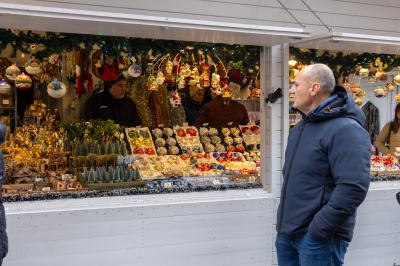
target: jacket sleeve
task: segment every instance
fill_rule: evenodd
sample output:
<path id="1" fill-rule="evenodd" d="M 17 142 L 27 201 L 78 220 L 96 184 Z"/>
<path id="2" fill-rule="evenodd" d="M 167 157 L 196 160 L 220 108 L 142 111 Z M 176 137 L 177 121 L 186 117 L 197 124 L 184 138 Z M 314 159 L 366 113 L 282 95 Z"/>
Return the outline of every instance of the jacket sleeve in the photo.
<path id="1" fill-rule="evenodd" d="M 95 102 L 93 98 L 94 97 L 89 97 L 91 98 L 88 98 L 84 106 L 83 118 L 86 122 L 87 121 L 91 119 L 97 119 L 96 111 Z"/>
<path id="2" fill-rule="evenodd" d="M 204 125 L 203 124 L 208 122 L 207 115 L 207 110 L 206 106 L 204 106 L 199 110 L 199 114 L 194 124 L 196 127 L 200 127 Z"/>
<path id="3" fill-rule="evenodd" d="M 334 187 L 330 198 L 327 203 L 317 212 L 310 224 L 308 230 L 311 237 L 319 240 L 323 240 L 329 238 L 334 233 L 335 229 L 344 223 L 350 216 L 354 215 L 358 206 L 364 201 L 369 187 L 370 179 L 370 171 L 371 143 L 368 133 L 354 122 L 340 126 L 333 132 L 327 147 L 328 156 Z"/>
<path id="4" fill-rule="evenodd" d="M 388 154 L 389 150 L 385 145 L 385 144 L 387 141 L 389 136 L 390 126 L 390 122 L 386 124 L 378 135 L 374 144 L 376 144 L 375 145 L 379 151 L 380 152 L 385 155 Z"/>

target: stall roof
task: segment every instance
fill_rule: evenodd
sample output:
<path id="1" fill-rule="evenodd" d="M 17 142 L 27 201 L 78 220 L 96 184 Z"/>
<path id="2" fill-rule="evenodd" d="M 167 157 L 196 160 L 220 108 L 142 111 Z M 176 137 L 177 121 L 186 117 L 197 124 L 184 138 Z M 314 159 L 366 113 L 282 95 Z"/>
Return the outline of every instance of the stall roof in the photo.
<path id="1" fill-rule="evenodd" d="M 351 33 L 333 32 L 328 34 L 314 37 L 292 43 L 295 47 L 310 48 L 328 50 L 349 51 L 364 52 L 377 53 L 396 54 L 400 54 L 400 37 L 385 36 L 379 35 L 357 34 Z"/>
<path id="2" fill-rule="evenodd" d="M 198 41 L 216 43 L 222 43 L 256 45 L 273 45 L 310 36 L 305 29 L 292 21 L 294 19 L 284 9 L 280 14 L 287 16 L 291 22 L 282 24 L 275 21 L 262 23 L 249 20 L 230 19 L 224 20 L 220 18 L 212 20 L 199 16 L 176 16 L 163 11 L 151 12 L 136 12 L 137 10 L 118 8 L 114 2 L 112 6 L 99 5 L 98 3 L 106 1 L 85 1 L 94 3 L 90 4 L 70 1 L 31 1 L 18 0 L 7 3 L 2 3 L 0 7 L 0 27 L 7 28 L 14 28 L 29 29 L 41 31 L 70 32 L 76 33 L 108 35 L 177 40 Z M 131 1 L 136 3 L 145 1 Z M 157 4 L 163 3 L 159 1 Z"/>

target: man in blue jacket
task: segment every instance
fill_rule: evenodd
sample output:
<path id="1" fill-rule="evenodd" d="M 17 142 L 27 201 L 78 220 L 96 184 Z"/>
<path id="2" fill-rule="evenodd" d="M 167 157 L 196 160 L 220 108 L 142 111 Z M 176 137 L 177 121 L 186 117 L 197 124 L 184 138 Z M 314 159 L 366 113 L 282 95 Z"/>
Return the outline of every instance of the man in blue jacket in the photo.
<path id="1" fill-rule="evenodd" d="M 365 118 L 363 113 L 354 103 L 343 88 L 335 85 L 335 80 L 331 69 L 323 64 L 315 64 L 307 67 L 298 74 L 290 91 L 294 96 L 294 102 L 293 107 L 302 114 L 303 118 L 291 131 L 288 138 L 288 143 L 285 154 L 285 162 L 283 170 L 283 183 L 280 202 L 277 217 L 277 235 L 276 244 L 279 266 L 321 266 L 342 265 L 348 245 L 352 238 L 357 207 L 362 203 L 366 196 L 370 180 L 370 149 L 371 145 L 369 135 L 363 128 Z"/>
<path id="2" fill-rule="evenodd" d="M 3 259 L 7 254 L 8 252 L 8 239 L 6 231 L 6 223 L 5 212 L 4 207 L 2 202 L 1 193 L 0 196 L 0 265 L 2 265 Z M 4 169 L 4 165 L 2 153 L 0 150 L 0 194 L 1 192 L 1 188 L 3 183 Z M 4 142 L 6 133 L 6 129 L 4 125 L 0 122 L 0 144 Z"/>

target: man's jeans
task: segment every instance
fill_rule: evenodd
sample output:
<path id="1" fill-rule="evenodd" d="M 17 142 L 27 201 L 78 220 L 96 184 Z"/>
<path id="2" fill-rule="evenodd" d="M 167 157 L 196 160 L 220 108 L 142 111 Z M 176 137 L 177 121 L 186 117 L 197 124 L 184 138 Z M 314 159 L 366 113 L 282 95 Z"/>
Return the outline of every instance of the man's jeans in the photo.
<path id="1" fill-rule="evenodd" d="M 278 234 L 275 245 L 276 245 L 279 266 L 339 266 L 344 264 L 344 257 L 349 243 L 341 238 L 333 237 L 323 242 L 312 239 L 307 233 L 303 233 L 292 236 L 285 234 Z"/>

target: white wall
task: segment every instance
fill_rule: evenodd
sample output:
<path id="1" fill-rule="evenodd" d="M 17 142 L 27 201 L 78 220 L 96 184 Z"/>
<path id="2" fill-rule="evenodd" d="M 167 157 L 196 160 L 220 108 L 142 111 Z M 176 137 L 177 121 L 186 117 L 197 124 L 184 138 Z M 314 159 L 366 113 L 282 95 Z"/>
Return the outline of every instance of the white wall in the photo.
<path id="1" fill-rule="evenodd" d="M 253 190 L 218 192 L 206 192 L 185 194 L 153 195 L 121 197 L 14 203 L 5 203 L 6 208 L 10 246 L 10 251 L 3 264 L 9 266 L 71 266 L 104 265 L 123 266 L 133 265 L 154 266 L 162 265 L 171 266 L 199 265 L 238 266 L 261 266 L 276 265 L 276 256 L 272 253 L 275 230 L 271 226 L 274 218 L 272 197 L 262 189 Z M 400 191 L 400 182 L 395 183 L 373 184 L 365 202 L 359 209 L 354 239 L 350 245 L 345 261 L 345 266 L 386 266 L 400 263 L 400 207 L 395 200 L 395 193 Z"/>
<path id="2" fill-rule="evenodd" d="M 271 196 L 262 189 L 257 190 L 154 195 L 89 199 L 45 201 L 5 204 L 6 208 L 10 249 L 9 254 L 3 264 L 9 266 L 72 266 L 102 265 L 123 266 L 133 265 L 154 266 L 160 265 L 171 266 L 189 265 L 194 266 L 212 265 L 225 266 L 263 266 L 271 264 L 272 206 Z"/>

